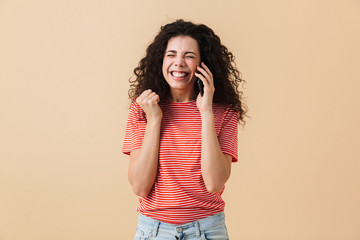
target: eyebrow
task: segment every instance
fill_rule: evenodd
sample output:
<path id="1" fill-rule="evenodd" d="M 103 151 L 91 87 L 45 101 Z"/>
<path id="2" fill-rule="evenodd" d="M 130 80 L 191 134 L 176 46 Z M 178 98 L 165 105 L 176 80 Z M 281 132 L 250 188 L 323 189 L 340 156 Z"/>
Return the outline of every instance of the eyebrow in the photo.
<path id="1" fill-rule="evenodd" d="M 191 51 L 187 51 L 183 54 L 185 55 L 188 54 L 192 54 L 196 55 L 196 53 Z M 175 50 L 168 50 L 167 53 L 171 52 L 172 53 L 177 53 L 177 51 Z"/>

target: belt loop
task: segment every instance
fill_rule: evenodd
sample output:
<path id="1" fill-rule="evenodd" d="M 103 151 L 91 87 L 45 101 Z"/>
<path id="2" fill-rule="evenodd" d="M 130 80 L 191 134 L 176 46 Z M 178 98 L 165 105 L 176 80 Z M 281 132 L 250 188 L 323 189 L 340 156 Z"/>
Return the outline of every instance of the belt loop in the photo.
<path id="1" fill-rule="evenodd" d="M 200 226 L 198 221 L 195 221 L 194 224 L 195 225 L 196 237 L 199 239 L 201 237 Z"/>
<path id="2" fill-rule="evenodd" d="M 152 236 L 155 237 L 157 236 L 160 222 L 159 221 L 155 221 L 153 229 Z"/>

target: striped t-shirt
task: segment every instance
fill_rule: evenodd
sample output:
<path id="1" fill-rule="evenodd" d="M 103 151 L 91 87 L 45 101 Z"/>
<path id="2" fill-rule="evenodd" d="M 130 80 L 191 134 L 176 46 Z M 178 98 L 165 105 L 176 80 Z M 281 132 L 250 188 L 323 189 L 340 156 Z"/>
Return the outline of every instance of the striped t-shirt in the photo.
<path id="1" fill-rule="evenodd" d="M 140 205 L 137 210 L 148 217 L 165 222 L 178 225 L 190 222 L 216 214 L 224 210 L 225 203 L 221 197 L 223 191 L 216 193 L 209 193 L 206 188 L 201 173 L 201 117 L 195 100 L 188 102 L 174 102 L 166 101 L 160 104 L 163 114 L 161 125 L 158 169 L 157 176 L 151 191 L 146 197 L 139 197 Z M 223 153 L 232 156 L 232 161 L 237 162 L 237 137 L 238 123 L 237 121 L 238 113 L 228 106 L 224 105 L 213 104 L 213 108 L 216 132 Z M 122 152 L 129 155 L 131 151 L 141 148 L 142 140 L 144 136 L 146 125 L 146 117 L 143 111 L 137 103 L 133 102 L 130 109 Z"/>

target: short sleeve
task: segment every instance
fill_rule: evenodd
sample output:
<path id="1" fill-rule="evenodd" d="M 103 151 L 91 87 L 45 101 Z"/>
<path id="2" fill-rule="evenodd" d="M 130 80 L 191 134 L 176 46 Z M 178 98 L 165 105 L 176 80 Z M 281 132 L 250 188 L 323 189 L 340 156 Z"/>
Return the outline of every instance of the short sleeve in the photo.
<path id="1" fill-rule="evenodd" d="M 129 111 L 125 133 L 125 136 L 122 149 L 122 153 L 129 155 L 131 151 L 133 151 L 137 149 L 141 149 L 142 141 L 144 137 L 146 126 L 146 118 L 144 113 L 140 106 L 135 102 L 133 102 Z"/>
<path id="2" fill-rule="evenodd" d="M 220 132 L 218 136 L 219 143 L 223 153 L 232 156 L 232 162 L 237 162 L 238 160 L 238 112 L 237 112 L 229 107 L 224 113 L 223 120 L 221 127 Z"/>

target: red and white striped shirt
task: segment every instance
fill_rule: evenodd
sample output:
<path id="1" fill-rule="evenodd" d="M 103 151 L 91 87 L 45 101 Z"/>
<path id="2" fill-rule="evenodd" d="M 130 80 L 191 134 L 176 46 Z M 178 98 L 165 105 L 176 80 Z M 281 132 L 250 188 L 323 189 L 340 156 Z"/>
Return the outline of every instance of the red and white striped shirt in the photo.
<path id="1" fill-rule="evenodd" d="M 186 223 L 210 216 L 223 211 L 225 204 L 221 196 L 224 189 L 218 193 L 209 193 L 206 189 L 201 173 L 201 117 L 195 100 L 188 102 L 174 102 L 166 101 L 160 105 L 163 115 L 161 125 L 158 170 L 157 176 L 151 191 L 145 198 L 139 197 L 140 205 L 137 210 L 146 216 L 158 220 L 172 224 L 180 225 Z M 231 155 L 233 163 L 237 161 L 237 140 L 238 123 L 237 121 L 238 113 L 228 106 L 224 105 L 213 104 L 215 127 L 220 146 L 224 154 Z M 129 155 L 131 151 L 141 148 L 142 140 L 144 136 L 146 125 L 146 117 L 143 111 L 137 103 L 133 102 L 129 114 L 122 152 Z"/>

